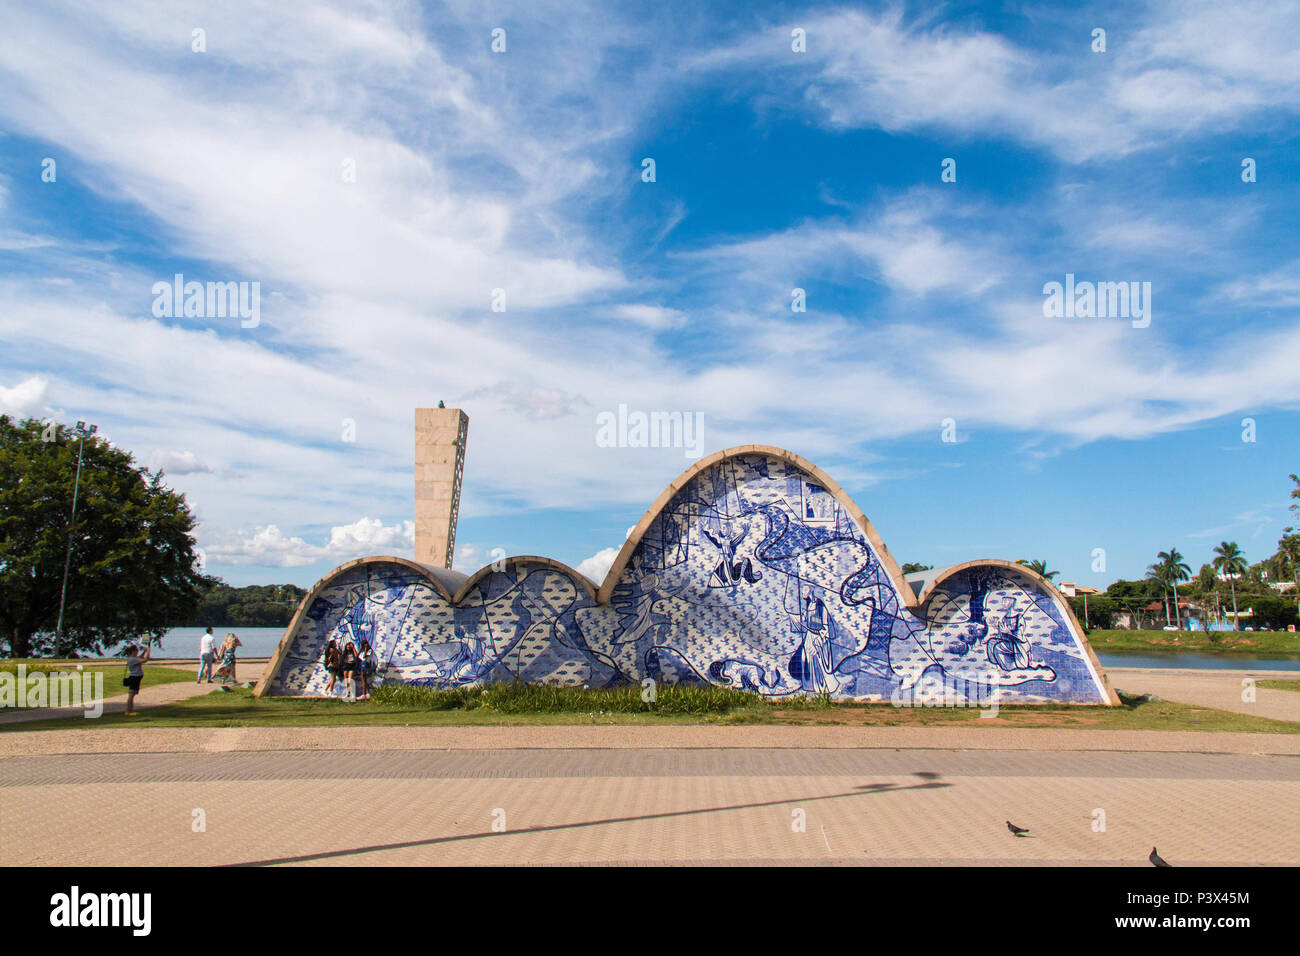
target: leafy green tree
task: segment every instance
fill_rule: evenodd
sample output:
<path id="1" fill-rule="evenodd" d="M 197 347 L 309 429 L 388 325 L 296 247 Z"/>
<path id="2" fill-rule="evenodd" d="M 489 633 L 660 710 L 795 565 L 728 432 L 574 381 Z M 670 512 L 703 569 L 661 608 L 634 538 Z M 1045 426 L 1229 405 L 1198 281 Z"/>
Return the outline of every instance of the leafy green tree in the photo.
<path id="1" fill-rule="evenodd" d="M 75 525 L 69 525 L 78 443 L 69 429 L 31 419 L 19 422 L 0 415 L 0 638 L 12 657 L 52 652 L 68 541 L 72 543 L 62 653 L 70 649 L 100 651 L 127 638 L 159 638 L 168 628 L 183 624 L 195 613 L 205 579 L 197 567 L 192 533 L 195 523 L 183 496 L 162 485 L 162 474 L 137 467 L 131 455 L 97 438 L 86 439 Z"/>
<path id="2" fill-rule="evenodd" d="M 1163 589 L 1157 581 L 1150 577 L 1140 580 L 1132 581 L 1120 579 L 1112 583 L 1106 590 L 1106 597 L 1115 601 L 1118 607 L 1131 615 L 1136 629 L 1142 629 L 1146 607 L 1151 601 L 1160 599 Z"/>
<path id="3" fill-rule="evenodd" d="M 1021 558 L 1017 560 L 1015 563 L 1026 567 L 1050 581 L 1060 573 L 1057 571 L 1049 571 L 1047 562 L 1041 559 L 1036 559 L 1030 560 Z"/>
<path id="4" fill-rule="evenodd" d="M 1278 548 L 1275 557 L 1279 577 L 1290 577 L 1296 584 L 1297 592 L 1300 592 L 1300 535 L 1295 526 L 1288 526 L 1283 529 L 1284 533 L 1278 542 Z M 1296 486 L 1291 492 L 1290 497 L 1300 500 L 1300 476 L 1291 473 L 1290 477 Z M 1300 516 L 1300 502 L 1290 505 L 1290 510 Z"/>
<path id="5" fill-rule="evenodd" d="M 253 585 L 235 588 L 218 579 L 213 579 L 211 586 L 206 590 L 196 616 L 186 623 L 195 626 L 283 627 L 288 624 L 297 606 L 306 593 L 304 589 L 291 585 Z"/>
<path id="6" fill-rule="evenodd" d="M 1085 627 L 1089 630 L 1108 629 L 1114 626 L 1114 618 L 1122 610 L 1119 602 L 1102 595 L 1079 595 L 1067 599 L 1074 614 L 1082 622 L 1086 622 Z"/>
<path id="7" fill-rule="evenodd" d="M 1297 604 L 1288 598 L 1275 596 L 1264 596 L 1252 599 L 1252 625 L 1258 630 L 1284 630 L 1289 626 L 1295 626 L 1298 622 Z"/>
<path id="8" fill-rule="evenodd" d="M 901 570 L 904 575 L 910 574 L 932 569 L 935 566 L 914 562 L 908 562 L 903 564 Z"/>
<path id="9" fill-rule="evenodd" d="M 1274 557 L 1278 579 L 1291 578 L 1300 588 L 1300 534 L 1295 533 L 1294 527 L 1286 527 L 1283 535 L 1278 542 L 1278 549 Z"/>
<path id="10" fill-rule="evenodd" d="M 1200 568 L 1195 582 L 1205 622 L 1207 632 L 1211 622 L 1211 601 L 1215 602 L 1215 608 L 1217 612 L 1218 590 L 1218 576 L 1213 566 L 1206 562 Z"/>
<path id="11" fill-rule="evenodd" d="M 1222 541 L 1214 550 L 1215 557 L 1212 564 L 1220 574 L 1229 581 L 1232 592 L 1234 619 L 1234 631 L 1239 630 L 1238 609 L 1236 597 L 1236 579 L 1246 572 L 1248 565 L 1243 553 L 1235 542 Z"/>

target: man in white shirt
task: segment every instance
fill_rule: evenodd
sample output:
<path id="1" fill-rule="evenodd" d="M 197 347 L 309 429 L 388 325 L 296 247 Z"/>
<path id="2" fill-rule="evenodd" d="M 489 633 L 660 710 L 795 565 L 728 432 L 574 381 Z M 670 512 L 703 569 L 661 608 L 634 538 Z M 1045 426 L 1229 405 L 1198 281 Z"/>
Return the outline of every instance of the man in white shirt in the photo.
<path id="1" fill-rule="evenodd" d="M 215 658 L 213 629 L 209 626 L 201 639 L 200 646 L 200 666 L 196 683 L 203 681 L 206 673 L 208 683 L 212 683 L 212 671 Z"/>

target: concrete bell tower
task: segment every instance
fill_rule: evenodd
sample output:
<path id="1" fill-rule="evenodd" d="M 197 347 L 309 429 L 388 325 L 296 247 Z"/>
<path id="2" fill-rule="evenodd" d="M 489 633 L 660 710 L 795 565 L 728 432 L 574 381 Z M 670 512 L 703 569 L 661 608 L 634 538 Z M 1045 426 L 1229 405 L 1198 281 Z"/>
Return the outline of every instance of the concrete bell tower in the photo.
<path id="1" fill-rule="evenodd" d="M 453 562 L 462 476 L 468 429 L 468 417 L 462 410 L 442 407 L 415 409 L 415 558 L 417 562 L 450 569 Z"/>

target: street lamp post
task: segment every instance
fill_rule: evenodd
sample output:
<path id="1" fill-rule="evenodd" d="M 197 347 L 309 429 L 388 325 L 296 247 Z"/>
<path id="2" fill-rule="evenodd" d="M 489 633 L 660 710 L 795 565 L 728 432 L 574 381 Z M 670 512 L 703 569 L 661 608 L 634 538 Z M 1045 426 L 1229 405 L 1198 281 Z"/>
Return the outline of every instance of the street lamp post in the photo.
<path id="1" fill-rule="evenodd" d="M 56 628 L 56 637 L 55 650 L 56 656 L 62 652 L 62 631 L 72 547 L 72 534 L 77 505 L 80 473 L 81 473 L 85 439 L 97 433 L 97 426 L 93 424 L 89 425 L 84 421 L 78 421 L 74 430 L 79 439 L 79 447 L 70 520 L 68 530 L 68 539 L 62 585 L 59 613 Z"/>

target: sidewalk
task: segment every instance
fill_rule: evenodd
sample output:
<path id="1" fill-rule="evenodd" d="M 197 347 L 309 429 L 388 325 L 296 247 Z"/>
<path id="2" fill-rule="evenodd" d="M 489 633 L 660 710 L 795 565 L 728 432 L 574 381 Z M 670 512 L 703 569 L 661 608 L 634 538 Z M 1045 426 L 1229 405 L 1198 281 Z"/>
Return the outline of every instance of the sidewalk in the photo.
<path id="1" fill-rule="evenodd" d="M 182 681 L 142 688 L 135 701 L 136 711 L 218 691 L 219 682 L 203 683 Z M 34 722 L 62 718 L 83 716 L 86 712 L 84 707 L 35 708 L 0 712 L 0 725 Z M 265 659 L 238 662 L 236 670 L 241 683 L 258 680 L 266 663 Z M 102 710 L 106 714 L 124 713 L 126 704 L 126 693 L 106 698 Z M 144 666 L 159 665 L 193 670 L 197 677 L 198 663 L 186 660 L 159 660 L 150 662 Z M 106 691 L 125 689 L 118 687 L 105 687 Z M 120 674 L 121 670 L 113 670 L 113 674 Z"/>
<path id="2" fill-rule="evenodd" d="M 1294 671 L 1200 670 L 1111 667 L 1106 671 L 1112 685 L 1129 693 L 1149 693 L 1168 700 L 1284 721 L 1300 722 L 1300 691 L 1254 688 L 1255 700 L 1250 702 L 1243 700 L 1246 680 L 1300 680 L 1300 673 Z"/>
<path id="3" fill-rule="evenodd" d="M 309 751 L 629 749 L 838 749 L 1115 752 L 1188 753 L 1255 755 L 1300 755 L 1300 735 L 1166 731 L 1124 731 L 947 727 L 749 726 L 676 725 L 659 727 L 640 725 L 555 725 L 551 726 L 352 727 L 140 728 L 8 732 L 0 735 L 0 757 L 51 754 L 144 753 L 204 753 L 268 751 Z"/>
<path id="4" fill-rule="evenodd" d="M 653 733 L 646 749 L 565 749 L 567 728 L 551 728 L 550 749 L 444 750 L 63 755 L 0 759 L 0 840 L 10 866 L 286 864 L 294 865 L 849 864 L 1128 865 L 1145 868 L 1153 844 L 1175 865 L 1300 864 L 1300 762 L 1278 757 L 1211 754 L 903 749 L 804 749 L 839 736 L 818 728 L 671 728 L 676 733 Z M 938 738 L 915 729 L 885 735 L 846 728 L 864 738 Z M 655 748 L 684 729 L 697 750 Z M 784 749 L 751 749 L 775 730 L 784 738 Z M 1076 735 L 1044 730 L 1026 733 L 1045 743 Z M 1030 829 L 1030 838 L 1018 839 L 1004 825 L 1008 818 Z M 129 840 L 121 839 L 123 812 L 136 814 Z M 715 749 L 737 739 L 749 747 Z M 997 734 L 967 730 L 968 738 Z"/>

